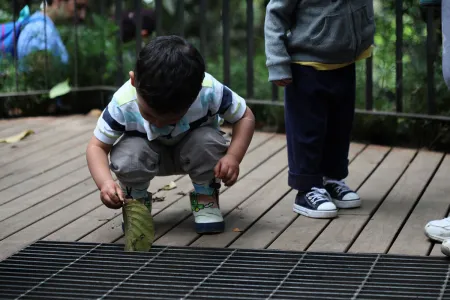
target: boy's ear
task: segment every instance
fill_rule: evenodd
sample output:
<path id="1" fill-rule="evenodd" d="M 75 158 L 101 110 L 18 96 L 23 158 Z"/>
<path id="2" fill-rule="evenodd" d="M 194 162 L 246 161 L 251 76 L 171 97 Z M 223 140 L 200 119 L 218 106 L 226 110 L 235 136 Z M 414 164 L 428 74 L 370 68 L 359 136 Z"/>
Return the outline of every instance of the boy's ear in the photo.
<path id="1" fill-rule="evenodd" d="M 135 87 L 135 75 L 133 71 L 130 71 L 129 74 L 132 86 Z"/>

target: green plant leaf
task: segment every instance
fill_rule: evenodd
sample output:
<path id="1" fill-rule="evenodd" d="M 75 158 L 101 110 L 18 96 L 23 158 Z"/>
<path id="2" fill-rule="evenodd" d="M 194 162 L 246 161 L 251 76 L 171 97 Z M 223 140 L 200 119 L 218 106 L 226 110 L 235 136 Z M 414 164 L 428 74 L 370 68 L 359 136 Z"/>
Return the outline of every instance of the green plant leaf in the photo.
<path id="1" fill-rule="evenodd" d="M 55 98 L 66 94 L 70 92 L 71 91 L 71 87 L 69 85 L 69 79 L 68 79 L 65 81 L 61 82 L 56 85 L 50 90 L 49 95 L 50 99 L 54 99 Z"/>
<path id="2" fill-rule="evenodd" d="M 155 235 L 153 220 L 151 213 L 144 204 L 137 200 L 127 200 L 122 209 L 124 218 L 125 246 L 125 251 L 133 251 L 148 252 L 151 248 L 154 238 L 154 233 Z"/>

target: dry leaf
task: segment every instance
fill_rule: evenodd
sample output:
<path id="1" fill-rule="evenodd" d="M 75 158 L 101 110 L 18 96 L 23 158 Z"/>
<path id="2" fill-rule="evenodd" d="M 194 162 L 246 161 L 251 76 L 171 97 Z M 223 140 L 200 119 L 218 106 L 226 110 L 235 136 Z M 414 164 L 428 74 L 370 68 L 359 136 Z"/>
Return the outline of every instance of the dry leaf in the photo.
<path id="1" fill-rule="evenodd" d="M 152 201 L 155 202 L 163 202 L 165 199 L 165 197 L 152 197 Z"/>
<path id="2" fill-rule="evenodd" d="M 34 132 L 33 130 L 26 130 L 16 135 L 1 139 L 0 138 L 0 143 L 16 143 L 23 139 L 27 136 L 35 133 Z"/>
<path id="3" fill-rule="evenodd" d="M 174 189 L 177 187 L 176 183 L 172 181 L 173 182 L 171 182 L 163 187 L 162 190 L 166 190 L 166 191 Z"/>
<path id="4" fill-rule="evenodd" d="M 125 251 L 143 251 L 147 252 L 151 249 L 155 233 L 152 215 L 144 204 L 137 200 L 128 200 L 123 206 L 122 208 L 124 220 L 125 244 Z"/>
<path id="5" fill-rule="evenodd" d="M 242 231 L 238 228 L 234 228 L 233 231 L 234 232 L 240 232 Z"/>

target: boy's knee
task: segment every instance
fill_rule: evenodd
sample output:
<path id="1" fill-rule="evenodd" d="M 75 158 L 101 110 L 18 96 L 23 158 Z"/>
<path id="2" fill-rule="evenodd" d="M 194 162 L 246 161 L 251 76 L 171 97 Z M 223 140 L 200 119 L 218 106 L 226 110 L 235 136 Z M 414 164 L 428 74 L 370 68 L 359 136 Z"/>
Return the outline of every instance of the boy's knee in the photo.
<path id="1" fill-rule="evenodd" d="M 210 182 L 214 175 L 214 168 L 218 161 L 226 154 L 228 147 L 228 143 L 224 136 L 216 129 L 209 127 L 202 127 L 193 131 L 190 135 L 188 140 L 184 144 L 180 152 L 180 158 L 183 165 L 183 169 L 188 173 L 194 182 L 199 183 Z"/>
<path id="2" fill-rule="evenodd" d="M 124 136 L 112 149 L 110 155 L 110 167 L 120 181 L 125 184 L 142 183 L 147 182 L 153 178 L 157 174 L 159 166 L 159 154 L 151 148 L 148 141 L 144 138 L 138 137 Z"/>

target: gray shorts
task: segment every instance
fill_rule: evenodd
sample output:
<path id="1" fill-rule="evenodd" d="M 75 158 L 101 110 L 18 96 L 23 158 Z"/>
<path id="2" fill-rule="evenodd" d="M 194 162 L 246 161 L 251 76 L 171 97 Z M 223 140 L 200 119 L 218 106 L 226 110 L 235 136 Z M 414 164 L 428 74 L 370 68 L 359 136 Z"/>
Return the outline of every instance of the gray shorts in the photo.
<path id="1" fill-rule="evenodd" d="M 110 154 L 110 168 L 115 174 L 123 187 L 138 187 L 141 189 L 148 187 L 152 179 L 156 176 L 164 176 L 180 174 L 189 174 L 193 182 L 200 185 L 209 184 L 214 178 L 214 168 L 219 160 L 226 154 L 229 142 L 217 128 L 205 126 L 189 132 L 183 136 L 177 137 L 170 143 L 159 140 L 149 141 L 145 138 L 127 135 L 125 134 L 113 147 Z"/>

